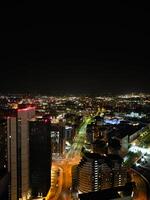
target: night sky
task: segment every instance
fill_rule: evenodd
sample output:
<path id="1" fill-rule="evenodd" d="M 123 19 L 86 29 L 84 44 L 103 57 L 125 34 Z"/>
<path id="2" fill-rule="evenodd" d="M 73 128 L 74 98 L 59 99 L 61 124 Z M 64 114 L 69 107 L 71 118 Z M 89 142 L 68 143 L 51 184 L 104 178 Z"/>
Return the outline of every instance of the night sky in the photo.
<path id="1" fill-rule="evenodd" d="M 102 22 L 99 24 L 50 24 L 46 22 L 37 22 L 33 20 L 21 20 L 19 18 L 4 20 L 1 26 L 1 46 L 0 65 L 1 69 L 0 74 L 0 93 L 28 93 L 56 95 L 69 94 L 73 94 L 77 95 L 84 94 L 88 95 L 113 94 L 119 94 L 131 92 L 150 92 L 150 51 L 149 42 L 150 36 L 147 24 L 140 17 L 129 21 L 124 20 L 119 22 Z M 135 15 L 140 12 L 145 15 L 148 14 L 140 8 L 135 8 Z"/>

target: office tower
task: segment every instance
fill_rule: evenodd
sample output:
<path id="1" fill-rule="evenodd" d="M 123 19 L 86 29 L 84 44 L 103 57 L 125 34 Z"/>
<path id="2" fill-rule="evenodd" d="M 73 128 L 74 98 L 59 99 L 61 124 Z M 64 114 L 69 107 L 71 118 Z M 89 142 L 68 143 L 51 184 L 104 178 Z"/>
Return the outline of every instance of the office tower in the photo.
<path id="1" fill-rule="evenodd" d="M 99 175 L 100 171 L 99 166 L 105 161 L 105 157 L 95 153 L 84 153 L 84 154 L 78 166 L 78 191 L 82 193 L 85 193 L 94 191 L 98 191 L 99 189 L 100 182 Z"/>
<path id="2" fill-rule="evenodd" d="M 118 155 L 101 155 L 98 153 L 89 153 L 85 152 L 78 166 L 78 180 L 76 181 L 78 184 L 78 191 L 81 193 L 85 193 L 98 191 L 111 188 L 124 186 L 128 183 L 127 177 L 128 175 L 127 170 L 122 164 L 122 158 Z"/>
<path id="3" fill-rule="evenodd" d="M 59 156 L 63 155 L 63 154 L 65 150 L 65 141 L 64 137 L 65 129 L 64 127 L 58 124 L 51 124 L 51 136 L 52 152 L 53 156 Z"/>
<path id="4" fill-rule="evenodd" d="M 8 173 L 7 156 L 7 119 L 3 118 L 0 118 L 0 198 L 1 200 L 5 200 L 8 199 Z"/>
<path id="5" fill-rule="evenodd" d="M 72 142 L 75 135 L 75 127 L 72 125 L 68 126 L 67 124 L 65 127 L 64 134 L 65 140 L 71 143 Z"/>
<path id="6" fill-rule="evenodd" d="M 21 200 L 26 200 L 30 198 L 29 174 L 29 131 L 28 122 L 35 114 L 35 108 L 33 107 L 28 107 L 30 106 L 19 109 L 6 109 L 0 110 L 0 115 L 7 118 L 7 157 L 9 180 L 9 199 L 14 200 L 23 199 Z"/>
<path id="7" fill-rule="evenodd" d="M 107 162 L 103 163 L 100 167 L 100 171 L 99 176 L 100 181 L 99 190 L 101 190 L 108 189 L 113 187 L 113 175 L 111 167 L 109 166 Z"/>
<path id="8" fill-rule="evenodd" d="M 88 143 L 93 143 L 94 139 L 94 135 L 95 125 L 96 124 L 92 123 L 87 125 L 86 134 L 86 138 Z"/>
<path id="9" fill-rule="evenodd" d="M 111 154 L 118 154 L 119 156 L 120 153 L 121 145 L 119 140 L 114 138 L 110 138 L 108 144 L 108 152 Z"/>
<path id="10" fill-rule="evenodd" d="M 113 175 L 113 187 L 116 187 L 123 186 L 128 182 L 127 178 L 128 176 L 127 169 L 126 167 L 122 165 L 123 159 L 118 155 L 112 154 L 108 154 L 108 160 L 112 161 L 111 162 L 111 166 Z"/>
<path id="11" fill-rule="evenodd" d="M 0 173 L 2 176 L 4 172 L 5 174 L 7 171 L 7 119 L 3 118 L 0 118 Z"/>
<path id="12" fill-rule="evenodd" d="M 92 143 L 96 140 L 101 139 L 105 139 L 103 140 L 107 141 L 107 132 L 106 127 L 102 124 L 104 123 L 97 123 L 96 119 L 94 124 L 92 121 L 92 123 L 87 125 L 86 134 L 86 136 L 87 142 Z M 98 119 L 100 118 L 98 117 L 97 117 Z"/>
<path id="13" fill-rule="evenodd" d="M 29 125 L 29 145 L 30 171 L 30 184 L 32 197 L 36 197 L 40 196 L 42 197 L 46 196 L 50 188 L 51 176 L 50 178 L 51 172 L 51 148 L 50 127 L 50 121 L 46 118 L 41 117 L 43 118 L 34 118 L 30 120 Z"/>

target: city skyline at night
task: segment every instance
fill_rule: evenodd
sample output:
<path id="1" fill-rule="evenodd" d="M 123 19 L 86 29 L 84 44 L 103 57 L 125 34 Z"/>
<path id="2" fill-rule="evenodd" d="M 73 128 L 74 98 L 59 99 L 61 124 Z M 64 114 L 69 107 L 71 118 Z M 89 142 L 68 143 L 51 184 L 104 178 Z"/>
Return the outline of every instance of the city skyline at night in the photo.
<path id="1" fill-rule="evenodd" d="M 150 178 L 149 174 L 150 156 L 150 152 L 149 148 L 150 142 L 150 94 L 136 94 L 132 93 L 118 96 L 99 96 L 95 97 L 89 96 L 61 96 L 21 95 L 0 95 L 0 102 L 0 184 L 1 188 L 0 193 L 1 200 L 55 200 L 77 200 L 85 199 L 89 200 L 101 197 L 106 200 L 119 198 L 145 200 L 149 200 L 149 184 Z"/>
<path id="2" fill-rule="evenodd" d="M 150 71 L 150 39 L 148 10 L 137 4 L 133 6 L 126 3 L 119 4 L 119 9 L 114 2 L 110 10 L 107 8 L 104 15 L 100 12 L 99 19 L 95 16 L 95 22 L 100 21 L 100 24 L 90 24 L 87 14 L 85 15 L 89 24 L 52 24 L 52 19 L 59 13 L 58 9 L 51 19 L 49 6 L 44 5 L 44 9 L 42 12 L 42 2 L 40 2 L 40 10 L 36 9 L 36 4 L 24 2 L 13 5 L 4 6 L 1 13 L 2 17 L 0 29 L 1 38 L 0 53 L 0 200 L 95 200 L 99 199 L 106 200 L 150 200 Z M 49 9 L 47 13 L 45 7 Z M 44 16 L 43 13 L 50 16 Z M 118 15 L 115 10 L 119 11 Z"/>

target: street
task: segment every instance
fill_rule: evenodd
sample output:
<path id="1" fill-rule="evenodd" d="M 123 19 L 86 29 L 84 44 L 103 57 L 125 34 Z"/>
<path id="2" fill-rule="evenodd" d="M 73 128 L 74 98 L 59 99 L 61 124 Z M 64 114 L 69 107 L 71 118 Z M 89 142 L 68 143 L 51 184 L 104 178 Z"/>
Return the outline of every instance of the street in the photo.
<path id="1" fill-rule="evenodd" d="M 85 139 L 86 127 L 88 123 L 89 123 L 91 119 L 89 118 L 85 120 L 85 121 L 80 128 L 77 135 L 75 137 L 74 142 L 71 147 L 69 151 L 67 152 L 66 153 L 63 159 L 58 158 L 58 159 L 53 160 L 52 167 L 53 170 L 54 168 L 57 172 L 58 169 L 61 169 L 61 173 L 59 175 L 54 177 L 58 180 L 58 184 L 56 184 L 54 188 L 55 192 L 55 196 L 50 195 L 46 200 L 57 200 L 55 199 L 62 200 L 71 200 L 73 199 L 71 190 L 72 182 L 72 175 L 71 170 L 73 166 L 78 164 L 79 163 L 81 158 L 80 153 L 82 148 L 84 144 Z M 141 174 L 133 173 L 132 174 L 132 181 L 134 181 L 136 186 L 133 197 L 134 200 L 147 200 L 147 188 L 145 182 L 141 176 L 139 175 Z"/>

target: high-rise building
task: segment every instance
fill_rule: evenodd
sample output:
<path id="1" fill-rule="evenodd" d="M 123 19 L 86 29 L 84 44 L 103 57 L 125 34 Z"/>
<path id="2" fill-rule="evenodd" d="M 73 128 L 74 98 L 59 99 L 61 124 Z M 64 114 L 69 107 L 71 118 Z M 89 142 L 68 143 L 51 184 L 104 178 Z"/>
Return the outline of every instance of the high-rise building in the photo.
<path id="1" fill-rule="evenodd" d="M 58 124 L 51 124 L 51 136 L 52 152 L 53 156 L 59 156 L 63 155 L 65 148 L 65 137 L 64 139 L 65 131 L 65 127 Z"/>
<path id="2" fill-rule="evenodd" d="M 1 118 L 0 121 L 0 198 L 1 200 L 5 200 L 8 199 L 8 172 L 7 155 L 7 119 L 3 118 Z"/>
<path id="3" fill-rule="evenodd" d="M 75 134 L 75 127 L 72 125 L 69 126 L 67 125 L 66 124 L 64 132 L 64 136 L 66 141 L 72 142 Z"/>
<path id="4" fill-rule="evenodd" d="M 78 180 L 75 182 L 78 183 L 78 190 L 81 194 L 82 193 L 94 192 L 102 190 L 116 187 L 125 186 L 128 181 L 127 178 L 128 175 L 127 170 L 122 164 L 122 158 L 118 155 L 101 155 L 97 153 L 89 153 L 85 152 L 78 166 Z"/>
<path id="5" fill-rule="evenodd" d="M 7 166 L 8 168 L 7 163 L 7 119 L 5 118 L 1 118 L 0 121 L 0 174 L 5 173 L 7 170 Z"/>
<path id="6" fill-rule="evenodd" d="M 50 126 L 50 121 L 46 118 L 41 117 L 43 118 L 33 118 L 29 123 L 29 146 L 30 176 L 30 184 L 32 197 L 36 197 L 40 196 L 42 197 L 46 196 L 50 188 L 51 177 L 51 147 Z"/>
<path id="7" fill-rule="evenodd" d="M 128 177 L 127 169 L 123 164 L 122 166 L 123 159 L 118 155 L 112 154 L 108 154 L 107 158 L 108 156 L 108 158 L 111 162 L 111 166 L 113 174 L 113 187 L 125 186 L 124 185 L 128 182 L 127 178 L 128 180 L 127 176 Z"/>
<path id="8" fill-rule="evenodd" d="M 103 163 L 100 167 L 99 179 L 100 181 L 99 190 L 101 190 L 108 189 L 113 187 L 113 175 L 111 167 L 107 164 L 109 163 L 104 162 L 106 163 Z"/>
<path id="9" fill-rule="evenodd" d="M 33 107 L 28 107 L 30 106 L 19 109 L 5 109 L 0 111 L 0 115 L 7 118 L 7 160 L 8 166 L 9 182 L 8 187 L 9 195 L 9 199 L 14 200 L 23 199 L 21 200 L 26 200 L 30 198 L 30 194 L 29 175 L 29 129 L 28 122 L 35 114 L 35 108 Z"/>
<path id="10" fill-rule="evenodd" d="M 102 163 L 104 163 L 105 159 L 105 157 L 95 153 L 84 153 L 84 155 L 81 160 L 78 166 L 78 191 L 82 193 L 85 193 L 94 191 L 98 191 L 100 188 L 100 180 L 99 178 L 100 170 L 99 168 Z"/>
<path id="11" fill-rule="evenodd" d="M 92 143 L 93 143 L 94 139 L 94 135 L 95 125 L 94 123 L 90 123 L 92 124 L 88 124 L 87 127 L 86 132 L 86 136 L 87 142 Z"/>

